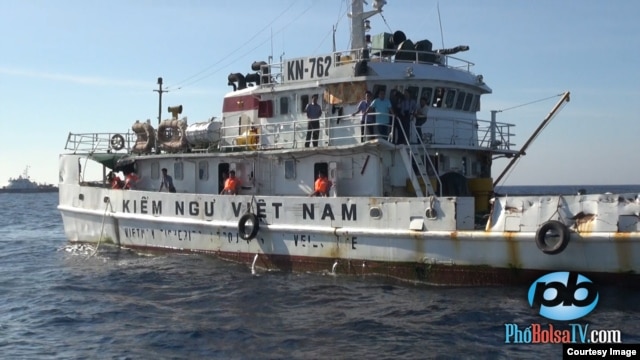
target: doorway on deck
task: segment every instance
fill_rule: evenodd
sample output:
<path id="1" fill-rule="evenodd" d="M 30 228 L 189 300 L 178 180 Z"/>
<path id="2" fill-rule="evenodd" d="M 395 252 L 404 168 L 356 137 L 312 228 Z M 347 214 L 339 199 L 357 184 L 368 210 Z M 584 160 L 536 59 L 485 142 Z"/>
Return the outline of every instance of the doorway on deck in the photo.
<path id="1" fill-rule="evenodd" d="M 221 163 L 219 164 L 218 165 L 218 180 L 219 184 L 218 189 L 218 194 L 220 194 L 224 188 L 224 183 L 229 173 L 229 167 L 230 169 L 229 163 Z"/>

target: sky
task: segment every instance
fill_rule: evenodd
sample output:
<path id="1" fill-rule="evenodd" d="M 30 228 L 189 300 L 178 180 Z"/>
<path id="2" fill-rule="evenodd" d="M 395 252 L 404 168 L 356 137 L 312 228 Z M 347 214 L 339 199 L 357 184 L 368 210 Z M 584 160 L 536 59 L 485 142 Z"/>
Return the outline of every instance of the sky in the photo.
<path id="1" fill-rule="evenodd" d="M 163 77 L 167 92 L 163 96 L 163 107 L 181 104 L 190 123 L 221 116 L 223 95 L 228 92 L 227 75 L 237 72 L 248 73 L 253 61 L 324 54 L 332 52 L 332 27 L 336 25 L 336 44 L 338 51 L 349 48 L 349 23 L 346 15 L 348 0 L 243 0 L 227 1 L 189 0 L 58 0 L 0 1 L 0 129 L 3 135 L 0 144 L 0 187 L 23 172 L 28 164 L 30 178 L 41 183 L 58 183 L 58 155 L 64 151 L 68 133 L 126 132 L 136 120 L 157 119 L 158 104 L 157 77 Z M 586 185 L 637 184 L 640 180 L 640 64 L 640 2 L 631 0 L 532 1 L 516 0 L 388 0 L 381 15 L 371 17 L 371 34 L 401 30 L 412 40 L 430 39 L 436 48 L 468 45 L 471 50 L 455 55 L 474 63 L 473 73 L 481 74 L 494 93 L 483 97 L 479 119 L 490 120 L 490 110 L 499 110 L 498 121 L 514 124 L 516 149 L 521 147 L 557 102 L 557 95 L 570 90 L 572 98 L 532 145 L 501 185 Z M 493 172 L 496 178 L 507 161 L 495 161 Z M 364 10 L 371 10 L 371 0 Z"/>

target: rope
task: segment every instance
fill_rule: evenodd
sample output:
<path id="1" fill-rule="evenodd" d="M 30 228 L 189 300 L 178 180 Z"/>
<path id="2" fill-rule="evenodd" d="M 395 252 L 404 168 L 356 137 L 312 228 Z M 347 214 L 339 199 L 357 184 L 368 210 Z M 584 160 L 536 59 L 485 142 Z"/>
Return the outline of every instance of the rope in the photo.
<path id="1" fill-rule="evenodd" d="M 105 207 L 105 211 L 103 215 L 103 218 L 101 228 L 100 236 L 99 241 L 94 251 L 89 257 L 90 257 L 94 256 L 97 252 L 101 243 L 101 242 L 103 236 L 104 228 L 106 217 L 107 212 L 110 204 L 110 199 L 111 198 L 107 197 L 107 201 Z"/>

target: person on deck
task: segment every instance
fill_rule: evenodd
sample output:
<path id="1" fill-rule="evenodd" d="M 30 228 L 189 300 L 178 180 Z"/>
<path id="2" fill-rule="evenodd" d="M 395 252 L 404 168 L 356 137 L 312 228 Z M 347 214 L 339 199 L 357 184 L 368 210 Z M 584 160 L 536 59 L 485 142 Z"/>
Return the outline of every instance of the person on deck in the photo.
<path id="1" fill-rule="evenodd" d="M 389 125 L 391 124 L 389 114 L 393 115 L 395 114 L 391 103 L 388 99 L 385 99 L 385 89 L 378 90 L 378 97 L 372 101 L 369 107 L 366 111 L 366 114 L 373 112 L 377 113 L 375 116 L 377 126 L 376 133 L 383 138 L 386 138 L 389 134 Z"/>
<path id="2" fill-rule="evenodd" d="M 107 180 L 109 181 L 111 189 L 122 189 L 124 185 L 122 180 L 112 171 L 110 171 L 107 176 Z"/>
<path id="3" fill-rule="evenodd" d="M 369 107 L 373 99 L 373 95 L 372 92 L 367 90 L 365 93 L 365 98 L 358 104 L 356 112 L 351 115 L 354 116 L 359 113 L 362 113 L 361 124 L 361 142 L 364 142 L 368 140 L 373 139 L 373 135 L 375 135 L 375 117 L 372 115 L 367 115 L 366 111 Z"/>
<path id="4" fill-rule="evenodd" d="M 139 180 L 139 178 L 135 172 L 131 172 L 125 175 L 124 187 L 123 188 L 127 190 L 131 190 L 135 189 L 136 185 Z"/>
<path id="5" fill-rule="evenodd" d="M 320 172 L 314 184 L 314 192 L 309 195 L 310 196 L 321 196 L 325 197 L 329 195 L 329 191 L 332 185 L 332 183 L 326 176 L 323 172 Z"/>
<path id="6" fill-rule="evenodd" d="M 161 184 L 159 190 L 160 192 L 164 188 L 166 188 L 169 192 L 174 193 L 176 192 L 176 189 L 173 183 L 172 176 L 168 175 L 167 170 L 166 168 L 162 168 L 162 175 Z"/>
<path id="7" fill-rule="evenodd" d="M 417 138 L 422 139 L 423 138 L 422 127 L 426 122 L 429 108 L 428 102 L 425 97 L 420 97 L 420 105 L 417 109 L 415 113 L 415 123 Z M 420 139 L 416 142 L 420 143 Z"/>
<path id="8" fill-rule="evenodd" d="M 240 180 L 235 176 L 235 172 L 236 171 L 232 170 L 229 172 L 229 176 L 225 181 L 224 188 L 220 194 L 237 195 L 238 193 L 241 185 Z"/>
<path id="9" fill-rule="evenodd" d="M 308 128 L 306 136 L 305 147 L 310 147 L 312 139 L 313 147 L 318 147 L 318 143 L 320 128 L 320 123 L 319 119 L 322 114 L 322 110 L 321 106 L 317 103 L 318 95 L 314 94 L 311 99 L 311 102 L 306 106 L 305 110 L 308 120 Z"/>

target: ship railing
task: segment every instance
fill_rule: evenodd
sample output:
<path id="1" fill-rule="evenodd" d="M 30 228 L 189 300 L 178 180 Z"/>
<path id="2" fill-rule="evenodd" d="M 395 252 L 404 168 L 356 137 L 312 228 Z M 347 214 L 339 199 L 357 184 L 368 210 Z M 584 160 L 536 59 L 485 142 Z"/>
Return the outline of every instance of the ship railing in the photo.
<path id="1" fill-rule="evenodd" d="M 324 58 L 330 56 L 335 67 L 344 66 L 353 66 L 353 64 L 363 60 L 370 62 L 410 63 L 435 65 L 470 72 L 475 63 L 448 54 L 444 54 L 432 51 L 404 50 L 397 50 L 370 48 L 363 48 L 332 52 L 326 55 L 319 56 Z M 261 79 L 260 86 L 270 86 L 276 84 L 285 82 L 284 75 L 286 61 L 291 59 L 281 59 L 281 62 L 261 65 L 260 69 Z M 308 81 L 315 81 L 318 79 L 311 79 Z"/>
<path id="2" fill-rule="evenodd" d="M 104 152 L 108 153 L 117 152 L 128 152 L 131 150 L 131 146 L 135 143 L 135 134 L 130 132 L 122 133 L 105 132 L 103 133 L 69 133 L 65 146 L 65 150 L 71 151 L 74 153 L 99 153 Z"/>
<path id="3" fill-rule="evenodd" d="M 493 131 L 491 122 L 484 120 L 443 117 L 430 117 L 421 128 L 422 136 L 419 140 L 412 121 L 410 128 L 412 133 L 399 135 L 428 146 L 436 146 L 440 145 L 508 151 L 516 144 L 511 143 L 513 135 L 512 130 L 514 124 L 496 123 Z M 305 118 L 295 120 L 277 122 L 260 125 L 228 126 L 221 129 L 220 149 L 224 151 L 245 150 L 293 149 L 305 147 L 309 120 Z M 320 124 L 318 140 L 318 147 L 352 145 L 375 138 L 390 141 L 392 135 L 393 125 L 383 125 L 389 135 L 383 136 L 367 136 L 367 132 L 362 133 L 361 115 L 353 116 L 349 115 L 324 116 L 319 119 Z M 256 128 L 255 133 L 248 132 L 251 127 Z M 375 130 L 377 130 L 378 124 L 371 124 Z M 374 118 L 379 113 L 370 113 Z M 494 139 L 492 143 L 492 131 Z M 379 114 L 390 116 L 390 114 Z"/>
<path id="4" fill-rule="evenodd" d="M 285 121 L 260 125 L 228 126 L 221 128 L 221 135 L 220 148 L 224 151 L 231 151 L 241 149 L 247 150 L 292 149 L 305 147 L 310 119 L 302 118 L 292 121 Z M 318 140 L 318 147 L 346 145 L 352 145 L 375 138 L 382 138 L 389 141 L 389 135 L 383 136 L 373 136 L 362 138 L 361 116 L 341 115 L 334 116 L 324 116 L 319 119 L 320 124 Z M 256 133 L 247 133 L 251 127 L 256 128 Z M 391 131 L 391 125 L 382 125 L 387 128 L 387 134 Z M 372 113 L 368 115 L 374 116 L 379 113 Z M 371 126 L 378 126 L 376 123 Z"/>
<path id="5" fill-rule="evenodd" d="M 495 126 L 492 127 L 491 121 L 482 120 L 478 120 L 478 140 L 479 146 L 493 150 L 501 150 L 510 151 L 512 146 L 516 146 L 511 141 L 515 135 L 511 130 L 516 126 L 513 124 L 497 122 L 496 121 Z M 492 131 L 494 134 L 492 137 Z"/>

